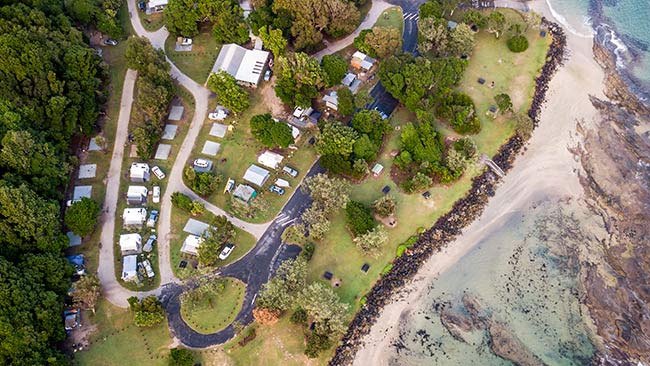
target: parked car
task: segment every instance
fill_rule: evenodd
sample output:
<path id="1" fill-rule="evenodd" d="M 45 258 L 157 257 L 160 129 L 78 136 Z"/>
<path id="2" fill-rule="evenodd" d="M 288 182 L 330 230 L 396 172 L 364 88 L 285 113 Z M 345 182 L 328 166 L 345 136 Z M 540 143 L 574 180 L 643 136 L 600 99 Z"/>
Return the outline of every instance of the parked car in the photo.
<path id="1" fill-rule="evenodd" d="M 153 189 L 153 203 L 159 203 L 160 201 L 160 197 L 161 191 L 160 186 L 154 186 Z"/>
<path id="2" fill-rule="evenodd" d="M 139 10 L 144 12 L 145 10 L 146 12 L 146 2 L 144 1 L 140 1 L 138 4 L 138 6 Z"/>
<path id="3" fill-rule="evenodd" d="M 264 79 L 265 81 L 269 81 L 271 77 L 271 70 L 267 70 L 264 75 Z"/>
<path id="4" fill-rule="evenodd" d="M 118 41 L 114 39 L 110 39 L 110 38 L 103 41 L 104 45 L 109 46 L 116 46 L 118 43 Z"/>
<path id="5" fill-rule="evenodd" d="M 224 248 L 221 252 L 219 256 L 219 259 L 224 260 L 231 254 L 235 247 L 235 245 L 231 243 L 227 243 Z"/>
<path id="6" fill-rule="evenodd" d="M 183 38 L 181 44 L 183 46 L 189 46 L 193 44 L 193 40 L 190 38 Z"/>
<path id="7" fill-rule="evenodd" d="M 155 225 L 158 219 L 159 214 L 158 210 L 152 210 L 149 215 L 149 217 L 147 221 L 147 227 L 153 228 Z"/>
<path id="8" fill-rule="evenodd" d="M 298 174 L 299 174 L 297 170 L 289 166 L 284 166 L 282 170 L 283 170 L 283 172 L 289 175 L 294 178 L 298 176 Z"/>
<path id="9" fill-rule="evenodd" d="M 67 200 L 66 202 L 66 206 L 69 207 L 73 205 L 73 204 L 82 200 L 78 199 L 75 199 L 77 200 Z"/>
<path id="10" fill-rule="evenodd" d="M 164 179 L 166 176 L 164 172 L 157 166 L 155 166 L 151 168 L 151 170 L 156 177 L 160 180 Z"/>
<path id="11" fill-rule="evenodd" d="M 209 162 L 208 160 L 202 159 L 198 158 L 200 159 L 195 159 L 193 163 L 194 166 L 200 168 L 208 168 L 210 163 Z"/>
<path id="12" fill-rule="evenodd" d="M 275 185 L 271 185 L 269 190 L 274 193 L 278 194 L 279 195 L 283 195 L 285 192 L 286 191 L 282 188 L 274 184 Z"/>
<path id="13" fill-rule="evenodd" d="M 153 250 L 153 246 L 157 239 L 157 235 L 153 234 L 149 236 L 149 237 L 143 248 L 143 251 L 147 252 L 151 252 Z"/>
<path id="14" fill-rule="evenodd" d="M 208 114 L 208 118 L 211 120 L 216 120 L 221 121 L 225 119 L 226 119 L 229 114 L 229 111 L 225 108 L 221 106 L 218 106 L 214 111 Z"/>
<path id="15" fill-rule="evenodd" d="M 148 278 L 152 278 L 156 275 L 155 274 L 149 261 L 150 260 L 145 260 L 139 263 L 138 264 L 138 268 L 139 266 L 142 275 L 147 277 Z"/>
<path id="16" fill-rule="evenodd" d="M 303 114 L 305 110 L 301 107 L 299 106 L 294 110 L 293 115 L 294 117 L 298 118 L 302 117 Z"/>

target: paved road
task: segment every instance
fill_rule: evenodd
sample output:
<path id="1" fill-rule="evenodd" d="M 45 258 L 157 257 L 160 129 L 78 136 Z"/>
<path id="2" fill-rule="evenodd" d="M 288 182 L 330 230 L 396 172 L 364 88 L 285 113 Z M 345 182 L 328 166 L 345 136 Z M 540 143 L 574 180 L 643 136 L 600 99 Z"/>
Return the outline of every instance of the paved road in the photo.
<path id="1" fill-rule="evenodd" d="M 220 270 L 217 274 L 221 276 L 235 277 L 247 284 L 243 305 L 235 320 L 239 323 L 244 325 L 248 324 L 253 320 L 252 313 L 254 306 L 254 301 L 263 284 L 268 281 L 281 262 L 287 259 L 296 257 L 300 251 L 300 247 L 292 245 L 288 246 L 282 243 L 281 235 L 285 228 L 299 218 L 301 214 L 311 203 L 311 197 L 297 188 L 294 194 L 277 217 L 264 233 L 254 248 L 240 260 Z M 194 287 L 196 284 L 189 284 L 185 286 L 173 285 L 165 287 L 162 292 L 162 300 L 167 312 L 169 325 L 172 332 L 184 345 L 194 348 L 201 348 L 224 343 L 234 336 L 234 329 L 231 325 L 219 332 L 207 335 L 198 333 L 191 329 L 182 319 L 180 313 L 180 295 L 184 290 Z M 312 176 L 325 171 L 317 162 L 305 176 Z"/>

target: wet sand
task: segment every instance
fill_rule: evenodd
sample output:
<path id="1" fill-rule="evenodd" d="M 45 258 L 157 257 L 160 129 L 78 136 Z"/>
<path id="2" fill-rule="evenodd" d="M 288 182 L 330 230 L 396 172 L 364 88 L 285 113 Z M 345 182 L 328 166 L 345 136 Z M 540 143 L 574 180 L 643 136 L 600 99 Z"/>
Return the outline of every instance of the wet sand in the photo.
<path id="1" fill-rule="evenodd" d="M 354 365 L 386 365 L 395 353 L 391 345 L 398 336 L 398 324 L 410 313 L 417 310 L 427 294 L 429 284 L 442 273 L 451 268 L 474 248 L 481 239 L 499 232 L 512 213 L 525 210 L 533 202 L 552 198 L 581 197 L 583 192 L 578 176 L 581 167 L 569 149 L 581 143 L 576 131 L 577 122 L 588 128 L 599 114 L 591 102 L 590 95 L 605 99 L 603 91 L 604 73 L 593 57 L 593 39 L 580 37 L 567 32 L 567 61 L 558 71 L 549 85 L 546 102 L 540 116 L 540 122 L 522 155 L 518 157 L 513 167 L 504 179 L 479 219 L 466 228 L 461 236 L 439 253 L 433 255 L 420 270 L 416 278 L 405 286 L 395 298 L 394 302 L 386 306 L 365 340 L 365 345 L 356 355 Z M 552 20 L 554 20 L 544 1 L 534 1 L 529 4 L 531 8 Z"/>

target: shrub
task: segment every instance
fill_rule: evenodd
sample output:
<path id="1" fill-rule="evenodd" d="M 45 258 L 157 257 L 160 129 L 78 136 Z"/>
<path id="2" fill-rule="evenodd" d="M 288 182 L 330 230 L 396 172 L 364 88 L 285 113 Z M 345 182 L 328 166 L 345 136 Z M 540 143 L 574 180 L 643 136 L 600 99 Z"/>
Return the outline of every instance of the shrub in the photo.
<path id="1" fill-rule="evenodd" d="M 290 319 L 291 322 L 297 324 L 306 324 L 307 320 L 307 314 L 305 310 L 301 308 L 299 308 L 295 310 Z"/>
<path id="2" fill-rule="evenodd" d="M 128 301 L 131 307 L 131 310 L 135 312 L 134 321 L 135 325 L 139 327 L 149 327 L 161 323 L 165 317 L 164 311 L 158 298 L 152 295 L 145 298 L 140 301 L 134 297 L 129 298 Z"/>
<path id="3" fill-rule="evenodd" d="M 510 51 L 516 53 L 524 52 L 528 47 L 528 41 L 526 37 L 522 35 L 517 35 L 512 37 L 507 41 L 507 45 Z"/>
<path id="4" fill-rule="evenodd" d="M 84 197 L 67 209 L 65 217 L 65 223 L 68 228 L 76 234 L 83 237 L 87 236 L 93 232 L 97 223 L 97 218 L 100 211 L 100 207 L 98 203 L 92 199 Z"/>
<path id="5" fill-rule="evenodd" d="M 376 214 L 382 217 L 387 217 L 391 215 L 395 212 L 396 206 L 396 202 L 393 197 L 389 195 L 385 195 L 380 198 L 373 203 L 373 207 Z"/>
<path id="6" fill-rule="evenodd" d="M 348 226 L 353 235 L 356 236 L 362 235 L 368 232 L 374 228 L 376 224 L 371 212 L 371 210 L 362 203 L 355 201 L 349 201 L 346 206 L 346 214 Z"/>
<path id="7" fill-rule="evenodd" d="M 320 352 L 329 348 L 333 345 L 331 341 L 327 336 L 314 333 L 312 333 L 307 336 L 307 344 L 304 353 L 307 357 L 312 358 L 316 358 Z"/>
<path id="8" fill-rule="evenodd" d="M 309 242 L 305 244 L 301 253 L 301 255 L 306 261 L 310 261 L 312 257 L 315 250 L 315 245 L 311 242 Z"/>
<path id="9" fill-rule="evenodd" d="M 187 349 L 179 348 L 174 348 L 170 350 L 169 366 L 190 366 L 194 365 L 194 357 L 191 351 Z"/>
<path id="10" fill-rule="evenodd" d="M 192 210 L 192 199 L 188 196 L 180 192 L 174 192 L 171 196 L 171 201 L 173 206 L 178 208 L 184 211 L 189 212 Z"/>
<path id="11" fill-rule="evenodd" d="M 396 253 L 396 257 L 401 257 L 408 248 L 405 244 L 400 244 L 397 248 Z"/>

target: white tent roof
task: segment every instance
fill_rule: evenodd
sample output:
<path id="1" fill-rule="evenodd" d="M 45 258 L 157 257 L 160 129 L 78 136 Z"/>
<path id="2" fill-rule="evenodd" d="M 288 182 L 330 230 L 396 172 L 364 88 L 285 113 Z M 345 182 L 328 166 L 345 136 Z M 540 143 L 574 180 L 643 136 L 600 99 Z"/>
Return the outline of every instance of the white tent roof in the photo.
<path id="1" fill-rule="evenodd" d="M 198 249 L 201 244 L 204 240 L 204 238 L 196 235 L 188 235 L 184 241 L 183 246 L 182 244 L 181 252 L 193 255 L 198 255 Z"/>
<path id="2" fill-rule="evenodd" d="M 258 186 L 262 187 L 270 175 L 269 171 L 260 167 L 256 165 L 252 164 L 247 170 L 244 175 L 243 179 Z"/>
<path id="3" fill-rule="evenodd" d="M 260 164 L 270 168 L 273 169 L 277 169 L 277 168 L 283 160 L 284 158 L 285 157 L 280 154 L 269 151 L 265 151 L 265 152 L 260 155 L 259 155 L 257 160 Z"/>
<path id="4" fill-rule="evenodd" d="M 124 209 L 122 218 L 126 224 L 133 222 L 138 222 L 142 223 L 146 220 L 147 210 L 144 208 L 128 208 Z"/>
<path id="5" fill-rule="evenodd" d="M 143 186 L 129 186 L 128 189 L 127 193 L 127 197 L 131 198 L 132 197 L 138 198 L 142 196 L 146 196 L 148 195 L 148 191 L 147 187 Z"/>
<path id="6" fill-rule="evenodd" d="M 168 0 L 150 0 L 148 3 L 148 8 L 152 8 L 160 6 L 165 6 L 168 4 Z"/>
<path id="7" fill-rule="evenodd" d="M 294 139 L 294 140 L 298 138 L 300 135 L 300 130 L 296 127 L 292 125 L 287 122 L 287 125 L 291 127 L 292 131 L 292 136 Z"/>
<path id="8" fill-rule="evenodd" d="M 372 171 L 372 173 L 376 175 L 380 174 L 383 170 L 384 169 L 383 165 L 377 163 L 373 166 Z"/>
<path id="9" fill-rule="evenodd" d="M 121 277 L 124 281 L 128 281 L 134 279 L 137 275 L 137 255 L 129 255 L 123 257 L 123 268 Z"/>
<path id="10" fill-rule="evenodd" d="M 233 193 L 234 196 L 246 202 L 250 201 L 255 195 L 256 193 L 255 189 L 253 187 L 243 184 L 239 184 L 235 189 Z"/>
<path id="11" fill-rule="evenodd" d="M 290 183 L 286 180 L 279 178 L 277 180 L 276 178 L 275 185 L 276 185 L 280 187 L 284 187 L 286 188 L 290 187 Z"/>
<path id="12" fill-rule="evenodd" d="M 133 233 L 131 234 L 124 234 L 120 235 L 119 243 L 121 251 L 125 252 L 126 251 L 138 251 L 142 242 L 141 234 Z"/>
<path id="13" fill-rule="evenodd" d="M 236 44 L 228 44 L 222 46 L 219 54 L 212 71 L 215 72 L 222 70 L 227 72 L 238 80 L 257 85 L 259 82 L 264 68 L 269 56 L 269 52 L 261 50 L 248 50 Z"/>
<path id="14" fill-rule="evenodd" d="M 146 163 L 133 163 L 130 168 L 130 177 L 132 178 L 136 177 L 137 178 L 141 178 L 148 174 L 150 170 L 149 165 Z"/>

